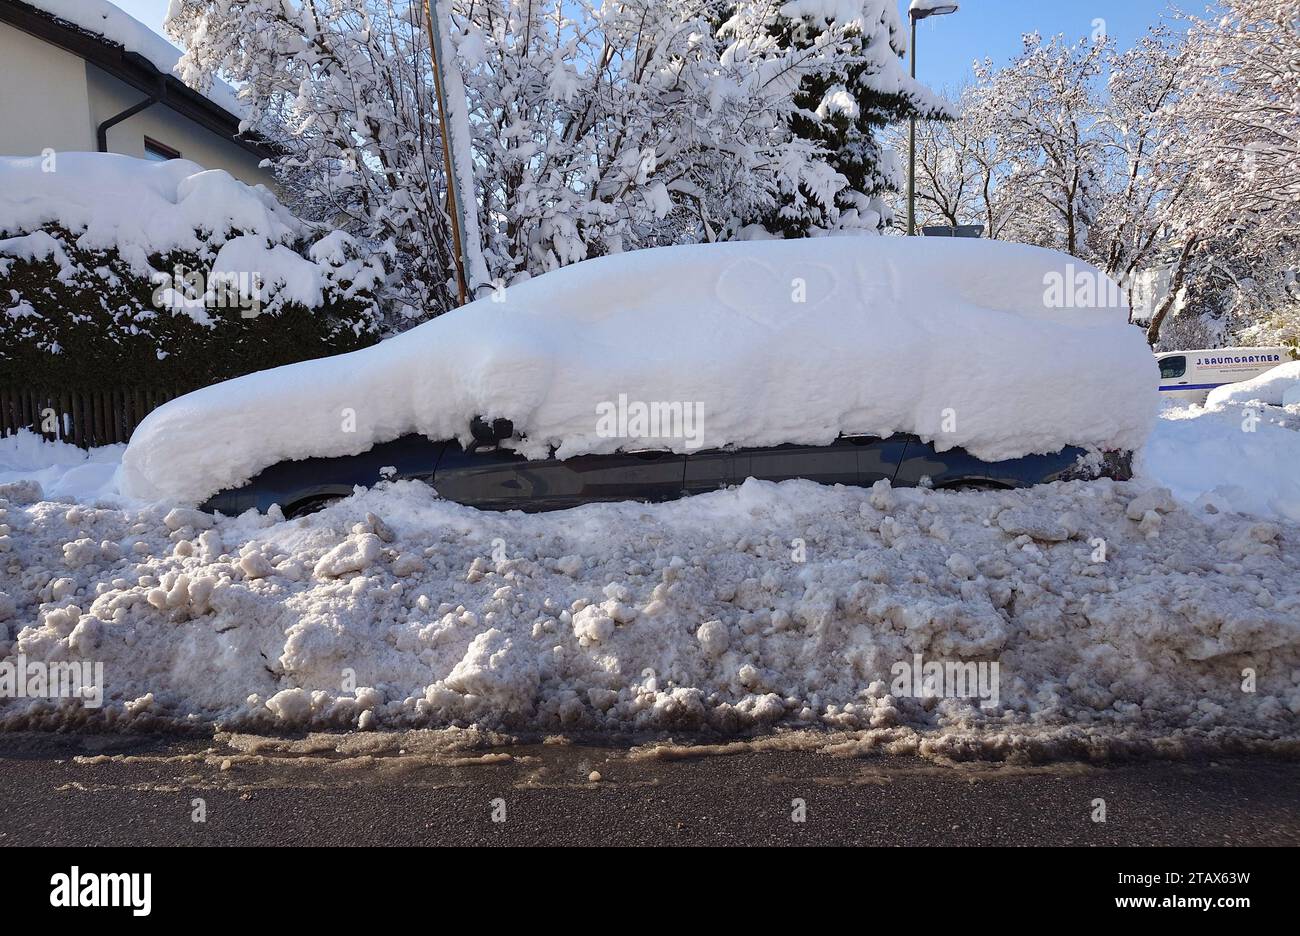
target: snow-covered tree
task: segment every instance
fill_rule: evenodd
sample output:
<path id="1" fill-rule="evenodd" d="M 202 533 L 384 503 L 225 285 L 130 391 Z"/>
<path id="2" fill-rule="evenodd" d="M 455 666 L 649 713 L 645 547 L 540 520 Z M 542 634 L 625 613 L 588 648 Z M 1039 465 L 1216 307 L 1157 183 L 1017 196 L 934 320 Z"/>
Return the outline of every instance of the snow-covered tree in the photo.
<path id="1" fill-rule="evenodd" d="M 984 108 L 989 101 L 967 89 L 948 108 L 957 119 L 919 121 L 916 132 L 916 212 L 918 227 L 930 225 L 951 226 L 963 224 L 982 224 L 984 237 L 1002 238 L 1020 203 L 1007 183 L 1016 168 L 1002 151 L 1000 139 L 991 131 Z M 886 130 L 885 138 L 891 147 L 905 154 L 909 142 L 906 126 L 895 125 Z M 895 192 L 888 199 L 896 215 L 906 213 L 905 194 Z"/>
<path id="2" fill-rule="evenodd" d="M 1208 20 L 1192 18 L 1184 42 L 1151 54 L 1152 42 L 1134 51 L 1130 59 L 1145 57 L 1155 69 L 1137 70 L 1134 86 L 1169 87 L 1168 100 L 1153 116 L 1162 138 L 1162 160 L 1154 161 L 1144 187 L 1160 193 L 1142 223 L 1153 231 L 1153 243 L 1166 255 L 1170 283 L 1161 302 L 1147 312 L 1148 339 L 1154 344 L 1164 339 L 1162 328 L 1171 318 L 1198 320 L 1204 330 L 1250 342 L 1296 341 L 1300 250 L 1295 232 L 1300 228 L 1300 4 L 1292 0 L 1228 0 L 1221 11 L 1227 14 Z M 1188 325 L 1175 322 L 1176 335 L 1187 331 Z"/>
<path id="3" fill-rule="evenodd" d="M 1096 212 L 1086 247 L 1088 257 L 1125 288 L 1136 318 L 1148 323 L 1150 342 L 1156 342 L 1162 321 L 1186 295 L 1187 279 L 1217 222 L 1204 211 L 1202 181 L 1193 170 L 1192 141 L 1195 135 L 1181 106 L 1188 78 L 1189 50 L 1162 28 L 1151 31 L 1132 48 L 1121 53 L 1107 51 L 1106 64 L 1110 72 L 1105 100 L 1100 106 L 1095 130 L 1099 145 L 1100 180 Z"/>
<path id="4" fill-rule="evenodd" d="M 487 278 L 506 284 L 589 256 L 668 243 L 879 228 L 883 212 L 877 196 L 897 179 L 896 164 L 874 139 L 877 127 L 913 113 L 939 114 L 943 104 L 904 73 L 900 22 L 894 0 L 618 0 L 442 0 L 437 4 L 464 95 L 448 93 L 453 118 L 461 107 L 471 140 L 474 200 Z M 252 107 L 251 122 L 283 128 L 272 132 L 286 150 L 277 167 L 322 219 L 340 224 L 393 256 L 403 296 L 418 310 L 440 311 L 452 305 L 450 228 L 442 200 L 446 188 L 421 0 L 174 0 L 168 29 L 187 46 L 187 79 L 201 81 L 221 73 L 236 81 Z"/>
<path id="5" fill-rule="evenodd" d="M 826 156 L 826 165 L 846 183 L 832 196 L 803 185 L 763 220 L 763 227 L 791 236 L 804 236 L 822 231 L 878 228 L 883 220 L 881 196 L 900 187 L 903 181 L 893 154 L 883 144 L 887 127 L 905 125 L 911 116 L 938 122 L 952 115 L 947 103 L 913 84 L 900 68 L 906 42 L 893 4 L 865 3 L 856 16 L 839 19 L 834 7 L 818 0 L 798 0 L 782 5 L 772 26 L 782 46 L 804 54 L 835 40 L 843 53 L 824 68 L 804 74 L 788 121 L 794 140 L 815 143 Z"/>
<path id="6" fill-rule="evenodd" d="M 1293 211 L 1300 202 L 1300 2 L 1296 0 L 1223 0 L 1224 16 L 1210 20 L 1192 20 L 1188 41 L 1197 87 L 1189 99 L 1204 145 L 1199 148 L 1203 167 L 1221 167 L 1227 170 L 1223 179 L 1237 184 L 1217 189 L 1216 197 L 1232 203 L 1235 214 L 1252 214 L 1265 223 Z"/>
<path id="7" fill-rule="evenodd" d="M 1297 340 L 1296 320 L 1300 318 L 1300 241 L 1296 233 L 1300 228 L 1300 3 L 1295 0 L 1223 0 L 1221 17 L 1192 20 L 1187 35 L 1189 90 L 1182 101 L 1183 118 L 1191 131 L 1190 149 L 1200 193 L 1194 208 L 1198 216 L 1214 222 L 1196 283 L 1192 283 L 1191 305 L 1201 296 L 1216 303 L 1234 330 L 1254 341 Z M 1160 323 L 1153 319 L 1150 337 L 1155 338 Z"/>
<path id="8" fill-rule="evenodd" d="M 1022 53 L 1005 68 L 995 68 L 990 59 L 976 65 L 978 83 L 971 92 L 989 134 L 996 139 L 1000 157 L 1012 168 L 1005 183 L 1015 191 L 1021 208 L 1009 219 L 1004 234 L 1016 240 L 1054 247 L 1079 256 L 1095 214 L 1100 168 L 1099 142 L 1093 131 L 1098 115 L 1096 81 L 1110 43 L 1104 36 L 1071 44 L 1059 36 L 1044 41 L 1037 33 L 1024 36 Z"/>
<path id="9" fill-rule="evenodd" d="M 419 4 L 393 0 L 173 0 L 167 22 L 167 30 L 188 48 L 182 62 L 187 80 L 201 84 L 222 73 L 238 82 L 249 113 L 246 123 L 257 126 L 284 150 L 274 166 L 288 184 L 294 208 L 363 238 L 393 259 L 395 296 L 412 316 L 448 308 L 455 293 L 447 288 L 453 258 L 448 220 L 440 199 L 445 187 L 433 97 L 427 36 L 419 21 Z"/>
<path id="10" fill-rule="evenodd" d="M 1300 260 L 1295 232 L 1300 229 L 1300 4 L 1293 0 L 1228 0 L 1223 18 L 1191 21 L 1183 32 L 1158 27 L 1122 53 L 1102 36 L 1071 45 L 1059 37 L 1048 42 L 1029 35 L 1024 52 L 1006 67 L 977 66 L 978 84 L 962 95 L 960 120 L 950 125 L 923 122 L 918 133 L 918 211 L 924 222 L 984 222 L 991 236 L 1064 249 L 1099 266 L 1127 289 L 1134 317 L 1152 343 L 1295 340 L 1300 319 Z"/>
<path id="11" fill-rule="evenodd" d="M 905 76 L 897 12 L 886 0 L 859 0 L 845 4 L 647 0 L 523 4 L 459 2 L 453 6 L 474 125 L 490 265 L 507 282 L 589 256 L 658 244 L 880 227 L 879 192 L 895 181 L 894 163 L 873 139 L 873 131 L 886 120 L 918 109 L 937 114 L 942 103 Z"/>

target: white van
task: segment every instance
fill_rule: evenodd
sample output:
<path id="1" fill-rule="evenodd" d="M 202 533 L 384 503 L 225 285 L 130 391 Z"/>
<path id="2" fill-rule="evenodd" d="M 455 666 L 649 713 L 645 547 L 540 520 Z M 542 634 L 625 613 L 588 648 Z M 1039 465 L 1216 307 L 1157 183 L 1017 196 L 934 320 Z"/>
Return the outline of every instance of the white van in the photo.
<path id="1" fill-rule="evenodd" d="M 1284 347 L 1253 347 L 1161 352 L 1155 355 L 1160 371 L 1160 391 L 1168 397 L 1202 403 L 1212 388 L 1249 379 L 1293 358 L 1289 349 Z"/>

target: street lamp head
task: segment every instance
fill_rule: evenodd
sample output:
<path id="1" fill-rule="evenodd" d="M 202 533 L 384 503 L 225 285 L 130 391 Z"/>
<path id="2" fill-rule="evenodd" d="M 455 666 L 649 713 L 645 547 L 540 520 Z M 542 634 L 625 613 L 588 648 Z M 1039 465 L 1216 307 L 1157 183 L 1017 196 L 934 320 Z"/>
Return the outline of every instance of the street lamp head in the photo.
<path id="1" fill-rule="evenodd" d="M 932 16 L 950 14 L 958 11 L 960 5 L 954 0 L 911 0 L 907 14 L 914 20 L 919 20 Z"/>

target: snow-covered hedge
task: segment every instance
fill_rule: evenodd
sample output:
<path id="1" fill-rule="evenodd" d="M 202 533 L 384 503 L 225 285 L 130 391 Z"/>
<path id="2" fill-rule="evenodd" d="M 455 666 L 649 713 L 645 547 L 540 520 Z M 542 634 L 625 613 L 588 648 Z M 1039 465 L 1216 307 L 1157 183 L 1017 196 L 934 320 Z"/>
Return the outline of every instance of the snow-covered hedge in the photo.
<path id="1" fill-rule="evenodd" d="M 383 270 L 361 257 L 349 238 L 337 232 L 311 244 L 310 232 L 262 186 L 250 187 L 220 170 L 206 170 L 184 159 L 160 163 L 113 154 L 61 153 L 47 157 L 0 158 L 0 311 L 0 350 L 6 382 L 51 387 L 95 387 L 106 382 L 161 386 L 196 386 L 267 367 L 361 347 L 377 339 L 379 314 L 373 294 Z"/>

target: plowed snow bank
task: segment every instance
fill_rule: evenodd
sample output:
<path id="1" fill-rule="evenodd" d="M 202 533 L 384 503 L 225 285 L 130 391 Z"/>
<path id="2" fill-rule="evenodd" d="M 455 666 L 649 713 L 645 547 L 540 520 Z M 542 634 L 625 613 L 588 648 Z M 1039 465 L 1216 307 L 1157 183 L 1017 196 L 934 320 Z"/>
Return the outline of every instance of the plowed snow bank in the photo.
<path id="1" fill-rule="evenodd" d="M 551 515 L 483 514 L 438 500 L 427 487 L 406 482 L 355 496 L 317 515 L 290 522 L 254 516 L 216 522 L 189 509 L 124 509 L 42 501 L 32 485 L 2 488 L 0 658 L 104 662 L 104 708 L 89 712 L 79 702 L 18 699 L 0 703 L 4 725 L 148 724 L 155 719 L 275 727 L 476 725 L 512 729 L 711 729 L 728 733 L 776 725 L 912 730 L 964 746 L 1013 746 L 1015 737 L 1059 730 L 1197 739 L 1294 737 L 1300 708 L 1300 527 L 1181 508 L 1159 492 L 1106 481 L 1064 484 L 1008 494 L 826 488 L 798 480 L 777 485 L 750 481 L 738 489 L 659 506 L 599 505 Z M 895 690 L 896 665 L 922 660 L 998 663 L 997 702 L 989 708 L 975 698 L 925 698 Z"/>

